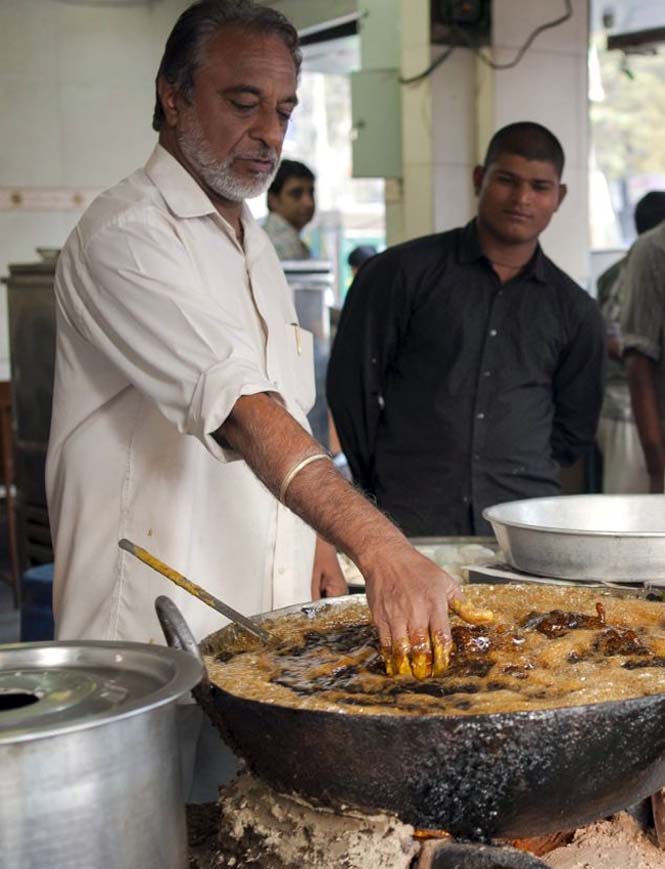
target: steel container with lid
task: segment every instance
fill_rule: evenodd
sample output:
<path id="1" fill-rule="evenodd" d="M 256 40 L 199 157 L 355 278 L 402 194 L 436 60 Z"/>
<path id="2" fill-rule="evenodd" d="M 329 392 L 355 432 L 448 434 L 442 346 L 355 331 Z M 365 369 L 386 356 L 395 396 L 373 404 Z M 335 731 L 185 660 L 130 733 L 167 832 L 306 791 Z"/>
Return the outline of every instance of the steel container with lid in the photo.
<path id="1" fill-rule="evenodd" d="M 0 768 L 2 772 L 2 798 L 0 802 L 0 863 L 4 869 L 174 869 L 186 866 L 186 838 L 175 715 L 176 700 L 189 692 L 202 677 L 201 664 L 185 652 L 154 645 L 110 642 L 80 641 L 0 645 Z"/>

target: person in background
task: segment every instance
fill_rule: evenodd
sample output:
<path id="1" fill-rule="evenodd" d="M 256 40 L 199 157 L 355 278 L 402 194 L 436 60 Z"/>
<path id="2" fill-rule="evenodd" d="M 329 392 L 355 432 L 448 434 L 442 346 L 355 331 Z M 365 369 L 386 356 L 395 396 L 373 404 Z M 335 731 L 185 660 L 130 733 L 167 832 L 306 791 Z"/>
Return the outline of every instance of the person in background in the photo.
<path id="1" fill-rule="evenodd" d="M 665 470 L 665 219 L 656 226 L 640 235 L 631 248 L 620 275 L 618 294 L 622 301 L 621 328 L 623 339 L 623 350 L 632 408 L 648 478 L 648 493 L 663 493 Z"/>
<path id="2" fill-rule="evenodd" d="M 219 615 L 186 592 L 165 586 L 165 580 L 117 546 L 122 537 L 144 547 L 240 611 L 250 614 L 346 590 L 335 549 L 345 551 L 365 576 L 369 602 L 387 666 L 427 676 L 451 642 L 447 603 L 463 596 L 453 579 L 412 547 L 402 533 L 338 474 L 324 449 L 310 435 L 306 415 L 314 401 L 312 336 L 299 327 L 290 291 L 274 249 L 244 201 L 267 190 L 276 168 L 296 96 L 300 56 L 296 29 L 276 10 L 245 0 L 199 0 L 182 13 L 169 36 L 157 75 L 153 126 L 159 137 L 146 165 L 96 198 L 68 239 L 59 258 L 55 283 L 57 354 L 46 482 L 55 553 L 54 603 L 57 638 L 164 642 L 153 602 L 167 592 L 180 607 L 197 641 L 222 626 Z M 183 757 L 194 755 L 203 717 L 194 705 L 182 727 Z M 209 767 L 221 751 L 201 752 Z M 203 798 L 214 799 L 216 779 Z M 183 762 L 185 782 L 194 768 Z"/>
<path id="3" fill-rule="evenodd" d="M 268 190 L 267 202 L 269 213 L 264 222 L 263 227 L 271 240 L 280 260 L 302 260 L 311 258 L 310 249 L 300 236 L 301 231 L 313 219 L 315 208 L 315 176 L 305 164 L 293 160 L 283 159 Z"/>
<path id="4" fill-rule="evenodd" d="M 644 456 L 632 408 L 625 363 L 623 359 L 623 341 L 620 327 L 622 311 L 625 307 L 626 283 L 621 277 L 628 258 L 627 254 L 601 274 L 597 281 L 597 294 L 598 302 L 606 324 L 608 360 L 605 393 L 599 424 L 597 439 L 603 458 L 603 492 L 613 494 L 649 492 L 650 484 Z M 641 198 L 635 207 L 634 216 L 636 230 L 639 237 L 665 220 L 665 191 L 651 191 Z"/>
<path id="5" fill-rule="evenodd" d="M 355 481 L 411 536 L 487 534 L 492 532 L 481 512 L 490 505 L 516 499 L 559 494 L 559 466 L 572 464 L 583 449 L 593 443 L 602 397 L 605 339 L 603 322 L 594 300 L 546 257 L 537 241 L 565 196 L 563 149 L 554 135 L 541 125 L 523 121 L 503 128 L 492 137 L 483 165 L 475 168 L 473 178 L 478 201 L 477 216 L 465 227 L 397 245 L 365 263 L 347 295 L 331 356 L 328 377 L 328 402 Z"/>
<path id="6" fill-rule="evenodd" d="M 347 260 L 351 270 L 353 277 L 355 277 L 360 267 L 368 260 L 377 254 L 376 248 L 372 245 L 362 245 L 353 249 L 349 254 Z"/>

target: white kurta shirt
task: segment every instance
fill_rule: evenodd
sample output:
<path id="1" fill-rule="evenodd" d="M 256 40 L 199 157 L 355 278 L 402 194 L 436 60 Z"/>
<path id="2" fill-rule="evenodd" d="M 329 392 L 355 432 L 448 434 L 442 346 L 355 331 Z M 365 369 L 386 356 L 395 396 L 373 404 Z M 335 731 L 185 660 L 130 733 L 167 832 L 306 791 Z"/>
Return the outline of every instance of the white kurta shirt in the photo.
<path id="1" fill-rule="evenodd" d="M 311 334 L 297 329 L 292 297 L 272 245 L 244 206 L 244 248 L 191 175 L 159 144 L 144 167 L 95 200 L 69 238 L 60 256 L 56 275 L 57 349 L 52 422 L 47 465 L 47 490 L 55 553 L 54 605 L 57 637 L 165 642 L 154 612 L 154 597 L 165 593 L 177 602 L 197 640 L 225 624 L 220 616 L 117 547 L 118 539 L 128 537 L 242 612 L 250 614 L 309 599 L 314 533 L 272 496 L 235 452 L 221 447 L 211 436 L 223 423 L 239 396 L 267 392 L 278 393 L 293 416 L 303 425 L 314 398 Z"/>

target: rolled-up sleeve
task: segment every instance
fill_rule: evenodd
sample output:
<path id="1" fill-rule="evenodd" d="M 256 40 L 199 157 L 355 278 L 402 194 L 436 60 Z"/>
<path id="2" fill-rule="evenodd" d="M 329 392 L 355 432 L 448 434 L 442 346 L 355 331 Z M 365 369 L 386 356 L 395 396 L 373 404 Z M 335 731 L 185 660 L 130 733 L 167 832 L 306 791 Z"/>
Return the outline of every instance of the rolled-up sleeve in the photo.
<path id="1" fill-rule="evenodd" d="M 267 374 L 251 323 L 251 308 L 242 297 L 244 290 L 220 263 L 218 296 L 209 291 L 176 228 L 154 209 L 146 209 L 109 223 L 78 248 L 83 263 L 63 261 L 59 267 L 77 277 L 60 283 L 67 288 L 62 302 L 80 334 L 100 351 L 131 385 L 155 402 L 161 412 L 182 433 L 196 436 L 216 458 L 224 461 L 238 458 L 233 451 L 222 448 L 211 435 L 225 422 L 239 396 L 276 391 Z"/>

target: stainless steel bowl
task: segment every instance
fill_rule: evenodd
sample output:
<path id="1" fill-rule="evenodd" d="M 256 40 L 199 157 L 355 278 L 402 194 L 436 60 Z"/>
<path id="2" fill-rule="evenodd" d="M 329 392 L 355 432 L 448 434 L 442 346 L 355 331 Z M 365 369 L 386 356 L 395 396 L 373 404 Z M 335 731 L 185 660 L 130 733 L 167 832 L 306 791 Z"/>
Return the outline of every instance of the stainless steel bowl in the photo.
<path id="1" fill-rule="evenodd" d="M 595 580 L 650 581 L 654 584 L 665 584 L 665 495 L 574 495 L 522 500 L 497 505 L 484 509 L 483 516 L 491 524 L 499 544 L 508 562 L 515 567 L 533 575 L 580 580 Z"/>

